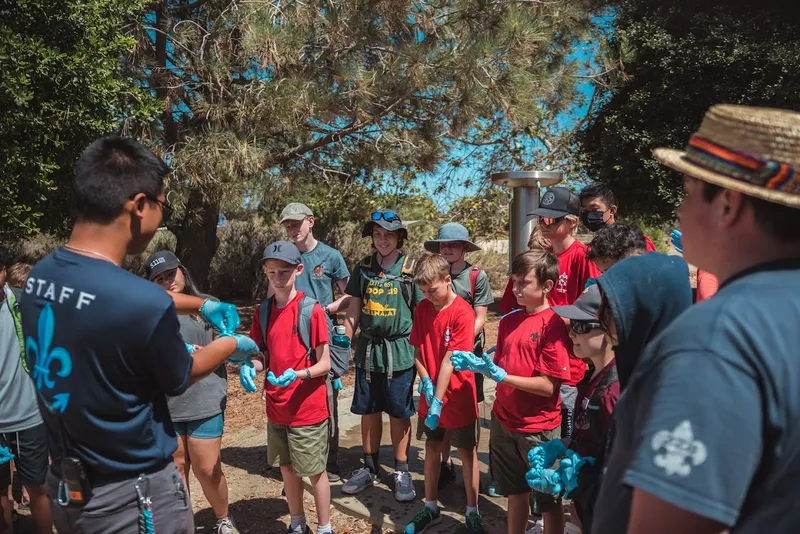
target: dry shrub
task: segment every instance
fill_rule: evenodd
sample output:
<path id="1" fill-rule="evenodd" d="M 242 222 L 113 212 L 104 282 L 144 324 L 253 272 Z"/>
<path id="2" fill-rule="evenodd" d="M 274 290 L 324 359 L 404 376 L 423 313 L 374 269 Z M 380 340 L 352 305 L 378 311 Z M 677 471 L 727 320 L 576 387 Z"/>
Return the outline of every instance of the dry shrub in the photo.
<path id="1" fill-rule="evenodd" d="M 286 238 L 283 230 L 278 224 L 268 225 L 255 218 L 242 221 L 230 221 L 225 227 L 218 230 L 219 247 L 212 261 L 208 280 L 210 293 L 221 298 L 244 298 L 249 299 L 266 296 L 266 279 L 260 268 L 260 260 L 267 245 L 272 242 Z"/>
<path id="2" fill-rule="evenodd" d="M 65 240 L 46 233 L 41 233 L 32 236 L 24 240 L 6 244 L 11 255 L 15 262 L 29 263 L 33 265 L 49 254 L 54 250 L 65 243 Z"/>
<path id="3" fill-rule="evenodd" d="M 507 254 L 490 251 L 477 251 L 468 254 L 467 259 L 470 264 L 480 267 L 485 271 L 489 279 L 490 285 L 493 291 L 503 291 L 507 283 L 509 266 Z"/>
<path id="4" fill-rule="evenodd" d="M 131 272 L 139 276 L 145 277 L 145 262 L 150 255 L 156 252 L 163 250 L 175 251 L 176 243 L 176 237 L 169 231 L 162 227 L 155 235 L 149 244 L 147 248 L 142 254 L 127 256 L 124 267 Z"/>

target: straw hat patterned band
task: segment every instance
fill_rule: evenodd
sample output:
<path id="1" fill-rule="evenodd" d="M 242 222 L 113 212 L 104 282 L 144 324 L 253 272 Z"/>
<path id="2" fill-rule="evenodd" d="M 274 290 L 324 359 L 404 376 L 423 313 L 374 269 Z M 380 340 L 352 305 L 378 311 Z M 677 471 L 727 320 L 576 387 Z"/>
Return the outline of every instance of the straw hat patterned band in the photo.
<path id="1" fill-rule="evenodd" d="M 691 137 L 685 151 L 662 148 L 654 149 L 654 156 L 669 167 L 699 179 L 758 198 L 800 209 L 800 114 L 786 110 L 729 105 L 715 105 L 707 112 L 699 130 Z"/>

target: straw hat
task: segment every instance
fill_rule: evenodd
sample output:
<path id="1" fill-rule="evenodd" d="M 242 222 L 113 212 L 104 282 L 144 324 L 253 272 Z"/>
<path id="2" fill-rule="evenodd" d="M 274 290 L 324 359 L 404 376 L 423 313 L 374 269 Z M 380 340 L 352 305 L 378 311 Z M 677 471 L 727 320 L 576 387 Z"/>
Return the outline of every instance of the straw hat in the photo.
<path id="1" fill-rule="evenodd" d="M 706 114 L 700 128 L 690 139 L 685 151 L 657 147 L 653 152 L 654 156 L 667 166 L 698 179 L 774 203 L 800 208 L 800 114 L 792 111 L 771 108 L 751 107 L 732 105 L 714 105 Z"/>

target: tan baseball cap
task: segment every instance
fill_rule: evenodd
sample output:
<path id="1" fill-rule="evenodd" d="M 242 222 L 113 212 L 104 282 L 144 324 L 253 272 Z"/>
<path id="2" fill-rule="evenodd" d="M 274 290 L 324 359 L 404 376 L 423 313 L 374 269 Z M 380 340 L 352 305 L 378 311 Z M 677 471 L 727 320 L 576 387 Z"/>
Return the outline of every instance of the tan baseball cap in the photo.
<path id="1" fill-rule="evenodd" d="M 313 212 L 304 203 L 291 203 L 286 206 L 281 213 L 280 220 L 280 224 L 288 220 L 297 221 L 305 219 L 306 217 L 313 216 Z"/>

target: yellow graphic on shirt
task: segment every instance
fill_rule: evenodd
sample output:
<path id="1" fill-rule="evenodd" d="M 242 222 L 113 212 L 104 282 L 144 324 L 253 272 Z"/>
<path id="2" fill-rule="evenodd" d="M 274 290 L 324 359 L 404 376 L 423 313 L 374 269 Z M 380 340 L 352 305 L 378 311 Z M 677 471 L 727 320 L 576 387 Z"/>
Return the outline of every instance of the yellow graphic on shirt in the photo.
<path id="1" fill-rule="evenodd" d="M 367 298 L 362 309 L 362 313 L 373 316 L 382 317 L 392 317 L 396 315 L 397 309 L 395 308 L 391 308 Z"/>

